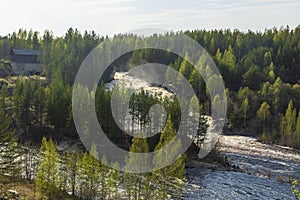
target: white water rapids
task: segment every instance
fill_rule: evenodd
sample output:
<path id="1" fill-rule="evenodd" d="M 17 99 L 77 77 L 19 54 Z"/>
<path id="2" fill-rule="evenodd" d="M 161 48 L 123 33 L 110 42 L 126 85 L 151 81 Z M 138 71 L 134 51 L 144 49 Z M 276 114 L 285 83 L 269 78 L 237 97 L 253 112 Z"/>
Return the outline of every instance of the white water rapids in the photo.
<path id="1" fill-rule="evenodd" d="M 299 151 L 279 146 L 262 144 L 253 138 L 240 136 L 220 136 L 219 140 L 220 144 L 219 151 L 227 157 L 229 164 L 240 170 L 234 171 L 215 170 L 206 168 L 187 168 L 187 192 L 183 199 L 193 200 L 204 199 L 239 199 L 243 200 L 252 199 L 295 199 L 292 193 L 289 182 L 294 179 L 300 179 L 300 155 Z M 150 87 L 147 82 L 136 78 L 125 72 L 117 72 L 113 81 L 105 85 L 107 90 L 111 90 L 116 84 L 125 83 L 126 87 L 138 89 L 143 88 L 151 93 L 163 96 L 168 96 L 173 95 L 162 88 L 154 87 Z"/>
<path id="2" fill-rule="evenodd" d="M 231 166 L 238 168 L 244 172 L 214 170 L 205 168 L 193 168 L 187 170 L 188 190 L 185 199 L 195 200 L 202 199 L 282 199 L 295 199 L 290 188 L 290 184 L 286 182 L 300 177 L 300 155 L 298 151 L 284 147 L 273 145 L 269 145 L 263 144 L 252 138 L 240 136 L 220 136 L 220 150 L 222 154 L 225 154 Z"/>

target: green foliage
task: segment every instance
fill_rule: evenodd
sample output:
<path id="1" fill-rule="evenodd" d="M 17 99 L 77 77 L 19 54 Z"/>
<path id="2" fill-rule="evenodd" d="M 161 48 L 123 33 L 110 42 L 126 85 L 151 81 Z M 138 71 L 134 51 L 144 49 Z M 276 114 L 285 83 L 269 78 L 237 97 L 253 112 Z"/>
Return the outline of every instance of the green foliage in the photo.
<path id="1" fill-rule="evenodd" d="M 192 85 L 196 95 L 203 101 L 205 97 L 205 87 L 203 79 L 199 73 L 198 70 L 194 69 L 191 74 L 190 78 L 189 79 L 190 84 Z"/>
<path id="2" fill-rule="evenodd" d="M 137 200 L 141 199 L 145 199 L 149 198 L 148 190 L 149 192 L 150 184 L 149 180 L 150 174 L 148 173 L 135 173 L 125 172 L 124 175 L 124 185 L 127 192 L 127 199 Z M 151 166 L 151 163 L 149 163 L 149 159 L 147 155 L 143 156 L 144 157 L 138 156 L 137 155 L 132 153 L 148 153 L 149 151 L 149 147 L 147 141 L 147 139 L 143 138 L 133 138 L 132 140 L 132 144 L 130 148 L 130 151 L 129 156 L 126 161 L 126 165 L 125 170 L 130 171 L 135 170 L 143 172 L 143 169 L 148 166 Z M 141 134 L 139 135 L 143 136 L 145 135 Z"/>
<path id="3" fill-rule="evenodd" d="M 160 139 L 155 149 L 156 151 L 153 163 L 154 167 L 158 166 L 162 163 L 167 163 L 171 160 L 177 160 L 168 166 L 153 172 L 152 174 L 153 178 L 152 178 L 156 185 L 157 183 L 158 190 L 155 197 L 157 199 L 167 199 L 171 197 L 173 199 L 181 199 L 181 196 L 184 190 L 185 178 L 185 164 L 186 156 L 185 154 L 177 157 L 182 144 L 180 140 L 173 140 L 176 134 L 175 130 L 173 128 L 170 116 L 169 115 L 165 127 L 160 135 Z M 168 150 L 170 149 L 161 150 L 168 144 L 172 146 L 172 151 Z"/>
<path id="4" fill-rule="evenodd" d="M 184 59 L 181 64 L 179 70 L 179 71 L 183 76 L 187 78 L 190 77 L 190 76 L 192 72 L 192 65 L 186 60 L 188 59 Z"/>
<path id="5" fill-rule="evenodd" d="M 222 61 L 221 62 L 228 66 L 230 72 L 234 72 L 235 71 L 236 63 L 236 58 L 234 54 L 232 46 L 230 45 L 225 51 L 223 55 Z"/>
<path id="6" fill-rule="evenodd" d="M 53 80 L 49 87 L 46 89 L 47 101 L 48 119 L 51 125 L 55 125 L 53 126 L 58 129 L 61 128 L 66 127 L 67 118 L 68 118 L 71 100 L 71 89 L 68 85 L 64 83 L 62 78 L 60 74 L 59 73 L 55 74 L 55 75 Z"/>
<path id="7" fill-rule="evenodd" d="M 241 110 L 243 115 L 244 121 L 244 128 L 246 126 L 247 112 L 249 109 L 249 102 L 247 96 L 242 103 L 241 106 Z"/>
<path id="8" fill-rule="evenodd" d="M 20 178 L 21 176 L 20 155 L 20 149 L 15 137 L 15 131 L 12 127 L 12 121 L 10 116 L 4 111 L 2 107 L 0 107 L 0 144 L 1 148 L 0 149 L 0 174 L 3 175 L 8 175 L 12 177 L 13 178 Z"/>
<path id="9" fill-rule="evenodd" d="M 31 101 L 33 96 L 32 83 L 25 79 L 18 79 L 16 83 L 15 87 L 13 91 L 13 98 L 12 96 L 13 103 L 14 107 L 15 105 L 15 110 L 14 114 L 18 123 L 20 124 L 27 125 L 30 123 L 31 119 L 31 110 L 30 112 L 31 105 Z"/>
<path id="10" fill-rule="evenodd" d="M 231 101 L 229 107 L 234 111 L 228 113 L 229 122 L 237 129 L 244 128 L 254 134 L 259 134 L 264 131 L 276 132 L 276 140 L 281 140 L 280 128 L 281 116 L 283 116 L 290 100 L 293 100 L 296 111 L 300 110 L 300 103 L 296 100 L 300 98 L 300 89 L 297 82 L 300 78 L 298 67 L 300 51 L 298 43 L 299 26 L 293 30 L 286 28 L 267 30 L 263 33 L 245 32 L 225 30 L 204 31 L 206 30 L 188 31 L 184 32 L 201 44 L 214 58 L 223 77 Z M 84 58 L 94 47 L 103 42 L 104 38 L 97 35 L 93 31 L 82 34 L 75 29 L 70 28 L 63 37 L 55 37 L 51 31 L 47 30 L 41 34 L 37 32 L 22 29 L 7 36 L 0 38 L 0 57 L 4 59 L 8 58 L 10 48 L 36 49 L 40 51 L 39 60 L 46 65 L 46 75 L 50 84 L 44 88 L 32 83 L 28 80 L 22 80 L 18 81 L 13 91 L 12 101 L 14 112 L 14 118 L 19 128 L 26 132 L 29 126 L 36 125 L 43 127 L 51 127 L 55 129 L 64 129 L 68 123 L 68 132 L 75 133 L 75 128 L 72 124 L 70 95 L 73 82 L 77 71 Z M 124 56 L 114 64 L 119 70 L 126 70 L 130 64 L 149 62 L 160 62 L 172 67 L 183 74 L 191 84 L 203 107 L 203 112 L 209 116 L 211 103 L 208 92 L 214 96 L 214 91 L 208 91 L 200 75 L 184 58 L 178 57 L 170 53 L 152 49 L 145 49 L 132 52 Z M 101 100 L 96 100 L 97 114 L 104 129 L 111 139 L 117 136 L 113 133 L 120 131 L 114 123 L 107 123 L 112 121 L 109 102 L 111 94 L 104 92 L 98 96 Z M 119 51 L 116 47 L 121 43 L 133 47 L 138 44 L 151 44 L 154 39 L 164 37 L 163 35 L 154 35 L 148 38 L 142 38 L 132 35 L 119 35 L 105 41 L 107 46 Z M 270 105 L 271 120 L 276 123 L 266 124 L 265 131 L 262 127 L 257 127 L 256 112 L 264 101 Z M 201 53 L 196 51 L 194 55 L 185 55 L 198 59 L 201 70 L 211 83 L 215 83 L 215 78 L 211 77 L 212 71 L 206 66 L 207 61 L 204 56 L 197 57 Z M 142 130 L 149 121 L 148 117 L 144 114 L 147 109 L 141 110 L 135 110 L 134 120 L 140 123 L 138 132 Z M 172 117 L 175 130 L 178 126 L 179 116 L 176 110 L 177 105 L 173 104 L 168 107 L 173 111 Z M 239 89 L 248 87 L 251 91 L 247 92 L 248 106 L 244 97 L 238 93 Z M 10 97 L 5 97 L 1 94 L 0 103 L 6 106 L 10 106 Z M 175 79 L 172 73 L 165 72 L 170 79 Z M 146 100 L 138 100 L 138 102 L 145 105 Z M 110 53 L 106 52 L 105 57 L 110 58 Z M 121 138 L 116 138 L 112 140 L 121 140 Z M 99 107 L 103 108 L 100 112 Z"/>
<path id="11" fill-rule="evenodd" d="M 108 199 L 106 198 L 111 195 L 109 193 L 110 191 L 108 180 L 110 177 L 110 170 L 107 166 L 107 160 L 104 156 L 101 160 L 99 171 L 99 178 L 101 187 L 100 192 L 100 198 L 103 199 Z M 92 153 L 92 155 L 96 154 L 92 152 L 94 152 L 96 152 L 96 149 L 92 149 L 92 150 L 91 154 Z M 118 181 L 117 179 L 116 181 Z"/>
<path id="12" fill-rule="evenodd" d="M 266 76 L 263 71 L 261 67 L 257 65 L 251 65 L 249 69 L 243 76 L 243 81 L 245 86 L 247 86 L 252 89 L 257 90 L 259 89 L 261 84 L 266 80 Z"/>
<path id="13" fill-rule="evenodd" d="M 69 185 L 70 190 L 71 188 L 72 196 L 74 196 L 76 195 L 76 187 L 79 175 L 79 164 L 80 154 L 77 152 L 73 152 L 75 153 L 65 153 L 65 162 L 67 174 L 67 178 L 70 180 Z"/>
<path id="14" fill-rule="evenodd" d="M 266 131 L 266 125 L 267 127 L 266 122 L 267 124 L 270 117 L 270 107 L 268 103 L 267 102 L 263 102 L 260 107 L 258 111 L 257 112 L 257 117 L 262 125 L 263 128 L 262 129 L 264 134 Z"/>
<path id="15" fill-rule="evenodd" d="M 300 59 L 299 33 L 300 26 L 292 30 L 286 28 L 267 30 L 263 33 L 245 32 L 225 30 L 204 31 L 206 30 L 188 31 L 184 32 L 201 44 L 214 57 L 225 84 L 229 110 L 227 119 L 233 130 L 240 129 L 254 136 L 260 136 L 263 141 L 277 142 L 300 149 L 300 86 L 298 82 L 300 75 L 299 67 Z M 81 34 L 75 29 L 70 28 L 63 37 L 56 37 L 48 30 L 41 34 L 21 29 L 5 37 L 0 37 L 0 58 L 8 60 L 10 48 L 35 49 L 41 51 L 38 60 L 46 65 L 47 84 L 42 86 L 40 81 L 29 78 L 19 78 L 14 85 L 12 95 L 8 92 L 11 88 L 1 85 L 0 100 L 0 127 L 1 145 L 5 144 L 10 151 L 5 153 L 6 163 L 16 163 L 18 145 L 14 136 L 15 132 L 11 127 L 15 125 L 22 141 L 25 133 L 29 134 L 29 128 L 36 127 L 48 131 L 49 126 L 52 130 L 48 135 L 57 134 L 59 128 L 62 132 L 68 132 L 72 138 L 77 135 L 72 119 L 71 104 L 71 96 L 72 86 L 77 71 L 83 60 L 90 51 L 105 39 L 92 31 Z M 102 199 L 109 198 L 120 198 L 118 187 L 122 188 L 119 171 L 108 168 L 104 165 L 99 164 L 98 160 L 90 154 L 72 154 L 62 166 L 57 166 L 57 153 L 52 142 L 43 141 L 43 159 L 38 171 L 37 185 L 44 194 L 53 198 L 59 190 L 52 185 L 65 189 L 64 173 L 54 177 L 59 171 L 64 170 L 71 178 L 71 189 L 73 194 L 83 198 L 91 198 L 99 194 Z M 211 106 L 215 107 L 221 100 L 221 96 L 215 96 L 217 91 L 208 91 L 202 77 L 207 78 L 210 83 L 216 83 L 216 77 L 212 75 L 212 71 L 207 65 L 207 59 L 196 52 L 192 57 L 198 59 L 203 77 L 183 58 L 175 56 L 168 52 L 150 49 L 131 52 L 113 64 L 120 70 L 127 70 L 128 65 L 146 62 L 160 62 L 170 66 L 184 75 L 195 91 L 196 95 L 190 103 L 194 108 L 199 98 L 203 114 L 210 115 L 211 111 Z M 170 142 L 181 122 L 184 127 L 190 119 L 181 120 L 179 99 L 167 99 L 163 101 L 142 91 L 130 97 L 123 88 L 119 88 L 118 95 L 123 96 L 130 100 L 130 112 L 135 126 L 131 124 L 131 131 L 137 133 L 142 132 L 151 123 L 148 113 L 150 107 L 157 103 L 163 105 L 170 116 L 163 131 L 159 122 L 163 121 L 163 116 L 155 116 L 157 128 L 156 132 L 161 132 L 160 138 L 156 137 L 146 140 L 132 140 L 132 151 L 159 149 Z M 158 195 L 153 198 L 180 198 L 172 191 L 180 180 L 184 180 L 184 157 L 178 159 L 175 163 L 148 176 L 139 177 L 133 176 L 127 180 L 135 180 L 139 183 L 150 182 L 154 188 L 143 189 L 143 184 L 136 184 L 134 190 L 139 189 L 145 192 L 130 192 L 133 199 L 140 196 L 151 197 L 150 193 Z M 116 126 L 111 113 L 111 92 L 106 92 L 103 82 L 97 89 L 90 91 L 86 88 L 81 88 L 80 92 L 83 97 L 87 97 L 89 102 L 95 101 L 96 112 L 101 126 L 111 140 L 119 145 L 129 147 L 131 138 Z M 106 44 L 118 52 L 120 43 L 133 47 L 139 43 L 149 44 L 162 35 L 154 35 L 147 38 L 139 38 L 133 35 L 118 35 L 111 39 L 106 39 Z M 153 166 L 175 154 L 176 149 L 172 152 L 160 152 L 161 156 L 157 154 Z M 205 137 L 206 128 L 204 118 L 200 117 L 198 134 Z M 0 172 L 20 176 L 15 164 L 8 172 Z M 168 80 L 174 80 L 178 78 L 169 70 L 165 73 Z M 49 161 L 53 167 L 49 177 L 43 168 L 47 168 Z M 80 112 L 91 113 L 82 102 Z M 128 161 L 128 165 L 132 165 L 137 162 L 132 156 Z M 81 128 L 85 129 L 86 137 L 89 137 L 90 130 L 86 126 Z M 106 59 L 110 57 L 111 52 L 105 52 Z M 179 148 L 181 144 L 178 140 L 174 147 Z M 213 95 L 215 99 L 210 100 L 209 92 Z M 75 188 L 76 183 L 80 184 L 80 190 Z M 96 155 L 95 146 L 92 154 Z M 51 161 L 50 154 L 55 157 Z M 6 166 L 1 163 L 0 168 Z M 95 99 L 91 98 L 96 93 Z"/>
<path id="16" fill-rule="evenodd" d="M 108 199 L 116 199 L 116 200 L 121 198 L 120 189 L 121 183 L 121 179 L 120 168 L 118 163 L 113 163 L 112 166 L 113 167 L 110 172 L 110 175 L 108 179 L 109 193 Z"/>
<path id="17" fill-rule="evenodd" d="M 48 142 L 45 136 L 42 141 L 42 145 L 40 150 L 43 158 L 39 166 L 38 165 L 38 170 L 36 176 L 36 185 L 37 189 L 43 196 L 45 195 L 49 200 L 56 199 L 58 198 L 60 188 L 57 188 L 60 186 L 61 180 L 61 179 L 58 167 L 59 155 L 56 149 L 56 145 L 51 138 Z"/>
<path id="18" fill-rule="evenodd" d="M 81 169 L 79 177 L 80 192 L 79 192 L 81 197 L 88 199 L 92 199 L 99 195 L 98 190 L 98 188 L 100 184 L 100 172 L 99 174 L 100 168 L 100 164 L 97 158 L 98 156 L 95 145 L 92 148 L 91 154 L 89 153 L 84 153 L 81 158 L 79 162 L 80 169 Z"/>
<path id="19" fill-rule="evenodd" d="M 293 189 L 293 193 L 297 199 L 300 199 L 299 184 L 298 180 L 294 180 L 291 187 Z"/>
<path id="20" fill-rule="evenodd" d="M 1 89 L 0 92 L 0 107 L 1 105 L 2 109 L 5 109 L 7 104 L 6 101 L 9 96 L 7 89 L 7 86 L 4 84 Z"/>
<path id="21" fill-rule="evenodd" d="M 300 125 L 299 114 L 298 115 L 298 119 L 296 115 L 297 113 L 296 108 L 294 108 L 294 105 L 292 99 L 289 103 L 284 116 L 282 116 L 280 125 L 281 141 L 284 145 L 287 145 L 293 147 L 298 147 L 299 145 L 299 129 Z"/>

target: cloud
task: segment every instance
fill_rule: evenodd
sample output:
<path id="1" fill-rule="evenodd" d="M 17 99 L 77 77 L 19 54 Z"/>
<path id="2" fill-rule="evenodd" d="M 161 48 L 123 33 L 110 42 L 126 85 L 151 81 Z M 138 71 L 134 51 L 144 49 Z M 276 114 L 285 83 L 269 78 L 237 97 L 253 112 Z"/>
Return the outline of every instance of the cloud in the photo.
<path id="1" fill-rule="evenodd" d="M 267 27 L 286 25 L 295 26 L 298 24 L 300 5 L 298 0 L 226 0 L 164 0 L 50 0 L 29 0 L 25 1 L 13 0 L 0 2 L 2 9 L 0 13 L 0 22 L 1 30 L 0 34 L 4 35 L 20 28 L 31 28 L 41 32 L 45 29 L 53 30 L 55 34 L 62 35 L 70 27 L 77 28 L 82 31 L 86 29 L 90 30 L 94 30 L 101 34 L 113 34 L 140 28 L 157 28 L 177 30 L 184 29 L 202 29 L 237 28 L 245 30 L 249 29 L 262 30 Z"/>
<path id="2" fill-rule="evenodd" d="M 282 5 L 287 5 L 298 4 L 299 6 L 300 2 L 297 0 L 250 0 L 246 1 L 242 0 L 230 0 L 226 1 L 222 0 L 196 0 L 196 2 L 202 6 L 203 6 L 204 9 L 214 9 L 223 10 L 230 9 L 230 10 L 242 8 L 251 8 L 253 7 L 258 8 L 266 6 L 273 7 L 271 6 Z"/>
<path id="3" fill-rule="evenodd" d="M 161 9 L 152 13 L 140 14 L 137 21 L 137 25 L 141 27 L 145 27 L 149 25 L 153 27 L 164 28 L 176 30 L 187 29 L 218 29 L 223 28 L 240 29 L 243 31 L 247 31 L 248 29 L 257 30 L 263 30 L 267 28 L 277 27 L 289 25 L 293 27 L 298 24 L 299 15 L 298 13 L 300 2 L 292 0 L 288 1 L 264 0 L 259 1 L 257 0 L 244 1 L 240 0 L 230 0 L 226 1 L 218 0 L 209 0 L 207 1 L 200 0 L 191 2 L 183 8 Z M 278 16 L 282 16 L 279 19 Z"/>

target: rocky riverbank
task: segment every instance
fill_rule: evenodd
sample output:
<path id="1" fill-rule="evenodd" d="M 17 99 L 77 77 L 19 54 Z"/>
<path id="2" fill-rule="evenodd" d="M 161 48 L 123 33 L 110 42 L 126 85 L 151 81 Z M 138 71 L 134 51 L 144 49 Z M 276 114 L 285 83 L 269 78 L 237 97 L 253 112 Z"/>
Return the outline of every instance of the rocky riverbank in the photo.
<path id="1" fill-rule="evenodd" d="M 290 148 L 274 145 L 262 144 L 254 138 L 239 136 L 220 136 L 218 145 L 216 146 L 217 151 L 210 154 L 206 159 L 190 161 L 187 171 L 187 194 L 185 198 L 189 200 L 198 199 L 276 199 L 295 199 L 290 186 L 290 182 L 294 179 L 300 179 L 300 156 L 299 151 Z"/>

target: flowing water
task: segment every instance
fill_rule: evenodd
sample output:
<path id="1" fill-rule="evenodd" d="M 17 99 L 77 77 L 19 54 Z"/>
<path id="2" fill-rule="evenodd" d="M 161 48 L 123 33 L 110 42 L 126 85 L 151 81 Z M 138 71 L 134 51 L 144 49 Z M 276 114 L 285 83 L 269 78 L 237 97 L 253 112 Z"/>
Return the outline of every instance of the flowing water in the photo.
<path id="1" fill-rule="evenodd" d="M 187 187 L 187 192 L 184 198 L 189 200 L 208 199 L 241 199 L 245 200 L 250 199 L 295 199 L 292 193 L 292 191 L 288 182 L 296 178 L 300 179 L 300 153 L 292 149 L 284 147 L 259 143 L 256 139 L 248 137 L 238 136 L 220 136 L 220 142 L 219 149 L 221 153 L 225 155 L 231 167 L 239 170 L 216 170 L 205 168 L 188 168 L 187 173 L 188 184 Z M 151 93 L 169 97 L 173 95 L 162 88 L 154 87 L 149 87 L 148 83 L 140 79 L 136 78 L 125 72 L 117 72 L 115 75 L 115 80 L 105 85 L 106 90 L 111 90 L 117 84 L 125 83 L 126 87 L 137 89 L 142 87 Z"/>
<path id="2" fill-rule="evenodd" d="M 240 136 L 220 136 L 220 152 L 226 156 L 229 162 L 232 167 L 238 169 L 243 172 L 215 170 L 204 168 L 189 168 L 187 171 L 187 177 L 188 181 L 187 192 L 185 199 L 193 200 L 196 199 L 277 199 L 295 199 L 290 188 L 290 183 L 285 183 L 296 178 L 300 179 L 300 154 L 295 150 L 283 147 L 261 144 L 252 138 Z"/>

